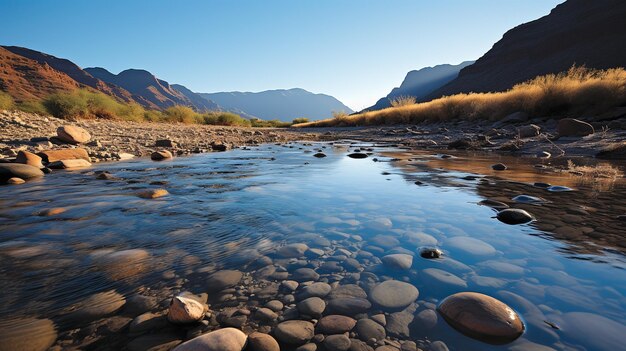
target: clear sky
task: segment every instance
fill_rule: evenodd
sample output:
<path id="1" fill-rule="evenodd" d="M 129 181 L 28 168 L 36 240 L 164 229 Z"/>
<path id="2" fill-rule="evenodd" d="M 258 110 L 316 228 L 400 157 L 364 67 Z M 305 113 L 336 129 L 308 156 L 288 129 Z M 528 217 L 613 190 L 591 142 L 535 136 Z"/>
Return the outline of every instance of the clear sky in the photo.
<path id="1" fill-rule="evenodd" d="M 111 0 L 0 0 L 0 45 L 14 45 L 23 46 L 72 60 L 82 67 L 101 66 L 115 73 L 128 68 L 144 68 L 170 83 L 178 83 L 198 92 L 237 91 L 258 91 L 270 89 L 300 87 L 313 92 L 333 95 L 355 110 L 369 106 L 400 83 L 408 71 L 443 63 L 455 64 L 480 57 L 510 28 L 545 15 L 562 0 L 382 0 L 378 1 L 334 0 L 217 0 L 213 1 Z"/>

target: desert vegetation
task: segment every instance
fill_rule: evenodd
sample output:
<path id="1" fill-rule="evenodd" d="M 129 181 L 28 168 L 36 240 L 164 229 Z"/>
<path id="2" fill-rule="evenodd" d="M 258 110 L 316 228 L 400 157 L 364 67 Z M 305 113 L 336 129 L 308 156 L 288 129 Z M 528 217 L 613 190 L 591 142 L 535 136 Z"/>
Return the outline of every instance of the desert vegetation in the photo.
<path id="1" fill-rule="evenodd" d="M 139 122 L 151 122 L 172 123 L 254 127 L 277 127 L 281 128 L 288 127 L 295 123 L 305 123 L 309 120 L 305 118 L 297 118 L 292 122 L 285 122 L 277 120 L 246 119 L 234 113 L 220 111 L 198 112 L 189 107 L 180 105 L 172 106 L 164 110 L 149 110 L 134 102 L 128 103 L 121 102 L 114 98 L 105 94 L 86 89 L 79 89 L 74 91 L 52 94 L 41 100 L 33 100 L 16 102 L 9 94 L 0 91 L 0 110 L 15 109 L 26 112 L 44 115 L 48 114 L 60 118 L 69 120 L 86 119 L 100 119 L 119 120 Z"/>
<path id="2" fill-rule="evenodd" d="M 411 104 L 406 101 L 397 101 L 394 106 L 382 110 L 366 112 L 349 116 L 337 115 L 333 118 L 314 122 L 299 124 L 298 127 L 361 126 L 374 125 L 413 124 L 423 122 L 447 121 L 456 119 L 475 120 L 479 119 L 496 121 L 514 112 L 523 111 L 535 116 L 599 114 L 617 106 L 626 105 L 626 70 L 619 68 L 604 70 L 597 70 L 574 66 L 565 72 L 537 77 L 529 81 L 518 84 L 508 91 L 491 93 L 472 93 L 447 96 L 427 102 Z"/>
<path id="3" fill-rule="evenodd" d="M 416 98 L 411 96 L 399 96 L 390 100 L 390 103 L 392 107 L 399 107 L 412 105 L 416 103 Z"/>

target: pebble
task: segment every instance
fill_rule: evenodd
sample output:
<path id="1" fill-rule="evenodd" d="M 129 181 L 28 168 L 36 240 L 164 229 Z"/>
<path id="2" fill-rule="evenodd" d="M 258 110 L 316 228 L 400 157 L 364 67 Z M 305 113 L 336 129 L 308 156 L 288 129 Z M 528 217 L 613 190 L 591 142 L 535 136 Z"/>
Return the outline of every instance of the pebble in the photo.
<path id="1" fill-rule="evenodd" d="M 25 180 L 16 177 L 12 177 L 7 180 L 7 184 L 14 185 L 24 184 L 25 182 Z"/>
<path id="2" fill-rule="evenodd" d="M 370 292 L 369 298 L 374 304 L 379 306 L 384 309 L 393 310 L 404 309 L 416 300 L 419 296 L 419 292 L 417 288 L 411 284 L 395 280 L 388 280 L 375 286 Z"/>
<path id="3" fill-rule="evenodd" d="M 247 341 L 247 336 L 240 330 L 233 328 L 223 328 L 202 335 L 185 342 L 173 349 L 173 351 L 242 351 Z"/>
<path id="4" fill-rule="evenodd" d="M 346 351 L 350 348 L 351 342 L 348 336 L 341 334 L 332 335 L 326 336 L 323 342 L 324 347 L 329 351 Z"/>
<path id="5" fill-rule="evenodd" d="M 386 337 L 386 333 L 384 327 L 380 324 L 370 319 L 364 318 L 358 320 L 356 324 L 356 331 L 360 340 L 368 342 L 370 339 L 374 339 L 377 341 L 384 340 Z"/>
<path id="6" fill-rule="evenodd" d="M 419 252 L 421 257 L 423 258 L 430 259 L 435 259 L 439 258 L 443 255 L 443 251 L 437 248 L 427 247 L 423 247 L 425 248 L 421 248 Z"/>
<path id="7" fill-rule="evenodd" d="M 371 303 L 367 300 L 363 298 L 344 297 L 342 298 L 337 298 L 330 300 L 327 307 L 330 313 L 340 314 L 349 316 L 353 316 L 368 311 L 371 307 Z"/>
<path id="8" fill-rule="evenodd" d="M 505 165 L 501 163 L 499 163 L 491 166 L 492 169 L 498 171 L 503 171 L 507 169 L 508 167 Z"/>
<path id="9" fill-rule="evenodd" d="M 298 311 L 302 314 L 314 317 L 320 316 L 326 307 L 326 303 L 321 298 L 317 297 L 310 297 L 298 303 L 297 306 Z"/>
<path id="10" fill-rule="evenodd" d="M 293 345 L 301 345 L 306 343 L 314 337 L 314 325 L 310 322 L 299 320 L 290 320 L 278 324 L 274 332 L 277 339 L 283 343 Z"/>
<path id="11" fill-rule="evenodd" d="M 222 270 L 212 274 L 207 280 L 206 283 L 207 288 L 207 292 L 217 292 L 234 286 L 239 283 L 243 276 L 243 273 L 237 270 Z"/>
<path id="12" fill-rule="evenodd" d="M 91 139 L 91 135 L 84 129 L 80 127 L 76 126 L 69 125 L 66 125 L 58 127 L 57 132 L 57 137 L 62 141 L 71 144 L 75 144 L 86 143 Z"/>
<path id="13" fill-rule="evenodd" d="M 291 244 L 281 247 L 277 252 L 278 255 L 282 257 L 289 258 L 297 258 L 302 257 L 309 247 L 305 244 L 299 243 L 295 243 L 297 244 Z"/>
<path id="14" fill-rule="evenodd" d="M 176 296 L 171 300 L 167 316 L 168 321 L 175 324 L 184 324 L 193 323 L 203 319 L 206 311 L 205 305 L 191 298 L 183 296 Z"/>
<path id="15" fill-rule="evenodd" d="M 315 153 L 313 156 L 317 158 L 322 158 L 327 157 L 327 155 L 323 153 L 319 152 L 320 153 Z"/>
<path id="16" fill-rule="evenodd" d="M 322 282 L 317 282 L 305 287 L 304 287 L 298 295 L 298 299 L 303 300 L 311 297 L 315 297 L 324 298 L 330 293 L 332 289 L 330 285 L 326 283 Z"/>
<path id="17" fill-rule="evenodd" d="M 148 190 L 144 190 L 137 193 L 137 196 L 146 199 L 154 199 L 163 197 L 169 195 L 168 191 L 164 189 L 146 189 Z"/>
<path id="18" fill-rule="evenodd" d="M 384 256 L 381 260 L 384 264 L 389 267 L 396 269 L 407 270 L 411 268 L 413 261 L 413 256 L 406 254 L 392 254 Z"/>
<path id="19" fill-rule="evenodd" d="M 272 300 L 265 304 L 265 306 L 275 312 L 281 311 L 284 307 L 284 305 L 281 301 L 277 300 Z"/>
<path id="20" fill-rule="evenodd" d="M 438 307 L 438 311 L 451 326 L 467 336 L 490 343 L 499 344 L 511 342 L 521 336 L 524 330 L 524 325 L 516 312 L 504 303 L 492 297 L 483 294 L 471 292 L 462 292 L 446 297 Z"/>
<path id="21" fill-rule="evenodd" d="M 340 315 L 328 315 L 321 318 L 318 322 L 316 326 L 317 332 L 325 334 L 339 334 L 351 331 L 355 326 L 357 322 L 355 319 L 346 316 Z"/>
<path id="22" fill-rule="evenodd" d="M 160 151 L 156 151 L 151 154 L 151 159 L 157 161 L 169 159 L 173 158 L 173 156 L 171 152 L 167 150 L 158 150 Z"/>
<path id="23" fill-rule="evenodd" d="M 126 302 L 124 297 L 114 290 L 98 293 L 97 293 L 80 302 L 75 306 L 73 311 L 68 315 L 69 319 L 83 323 L 99 319 L 106 316 L 113 314 L 122 308 Z"/>
<path id="24" fill-rule="evenodd" d="M 319 274 L 314 271 L 313 269 L 309 268 L 299 268 L 294 271 L 292 275 L 292 278 L 298 282 L 315 281 L 319 279 Z"/>
<path id="25" fill-rule="evenodd" d="M 445 243 L 447 247 L 456 249 L 472 255 L 479 256 L 493 255 L 497 252 L 494 247 L 478 239 L 473 238 L 464 236 L 457 236 L 446 240 Z"/>
<path id="26" fill-rule="evenodd" d="M 505 209 L 497 213 L 497 219 L 502 222 L 506 224 L 512 225 L 523 224 L 528 223 L 534 220 L 534 218 L 531 214 L 524 210 L 520 209 Z"/>
<path id="27" fill-rule="evenodd" d="M 254 332 L 248 335 L 248 344 L 247 348 L 251 351 L 280 351 L 280 347 L 277 341 L 271 336 L 267 334 L 258 332 Z"/>
<path id="28" fill-rule="evenodd" d="M 467 284 L 464 280 L 457 276 L 453 274 L 440 269 L 434 268 L 428 268 L 421 271 L 423 276 L 428 283 L 435 288 L 441 287 L 462 289 L 467 288 Z"/>
<path id="29" fill-rule="evenodd" d="M 0 351 L 45 351 L 54 344 L 57 337 L 56 327 L 52 321 L 48 319 L 39 319 L 28 317 L 20 317 L 0 320 Z"/>
<path id="30" fill-rule="evenodd" d="M 12 163 L 0 163 L 0 183 L 5 183 L 11 178 L 19 178 L 25 180 L 33 178 L 41 177 L 45 174 L 41 170 L 35 167 L 28 165 L 24 164 Z"/>
<path id="31" fill-rule="evenodd" d="M 347 155 L 349 157 L 355 159 L 363 159 L 368 157 L 368 155 L 364 153 L 354 152 L 356 153 L 351 153 Z"/>

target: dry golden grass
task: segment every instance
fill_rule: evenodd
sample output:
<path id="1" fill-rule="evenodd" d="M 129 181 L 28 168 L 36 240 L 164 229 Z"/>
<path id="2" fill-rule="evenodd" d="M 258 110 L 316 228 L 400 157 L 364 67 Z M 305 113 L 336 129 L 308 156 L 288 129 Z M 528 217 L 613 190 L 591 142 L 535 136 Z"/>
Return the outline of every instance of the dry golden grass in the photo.
<path id="1" fill-rule="evenodd" d="M 374 125 L 415 124 L 423 122 L 447 121 L 456 119 L 473 120 L 487 120 L 496 121 L 514 112 L 523 111 L 535 116 L 598 114 L 605 112 L 614 107 L 626 104 L 626 70 L 619 68 L 604 70 L 595 70 L 582 67 L 573 67 L 567 72 L 545 75 L 517 85 L 505 92 L 457 94 L 422 103 L 406 105 L 347 116 L 300 124 L 296 127 L 368 126 Z"/>
<path id="2" fill-rule="evenodd" d="M 567 171 L 572 175 L 578 177 L 578 185 L 591 185 L 592 189 L 598 191 L 606 191 L 611 189 L 617 180 L 624 177 L 624 173 L 618 168 L 608 163 L 599 163 L 593 166 L 577 165 L 571 160 L 567 160 Z"/>
<path id="3" fill-rule="evenodd" d="M 416 98 L 411 96 L 399 96 L 389 101 L 392 107 L 400 107 L 412 105 L 416 103 Z"/>

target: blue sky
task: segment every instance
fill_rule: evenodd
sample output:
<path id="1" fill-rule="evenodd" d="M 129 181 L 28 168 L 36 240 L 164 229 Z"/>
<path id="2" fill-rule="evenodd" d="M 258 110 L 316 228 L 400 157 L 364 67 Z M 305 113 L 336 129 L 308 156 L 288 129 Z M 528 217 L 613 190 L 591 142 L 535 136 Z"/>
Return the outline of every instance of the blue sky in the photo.
<path id="1" fill-rule="evenodd" d="M 366 108 L 400 83 L 408 71 L 443 63 L 455 64 L 480 57 L 510 28 L 545 15 L 562 0 L 443 0 L 431 1 L 387 0 L 383 1 L 329 0 L 172 1 L 152 0 L 122 1 L 106 0 L 76 1 L 0 0 L 0 45 L 15 45 L 27 47 L 71 60 L 82 67 L 99 66 L 116 73 L 127 68 L 144 68 L 170 83 L 180 83 L 197 92 L 233 91 L 258 91 L 270 89 L 299 87 L 315 92 L 333 95 L 354 109 Z"/>

